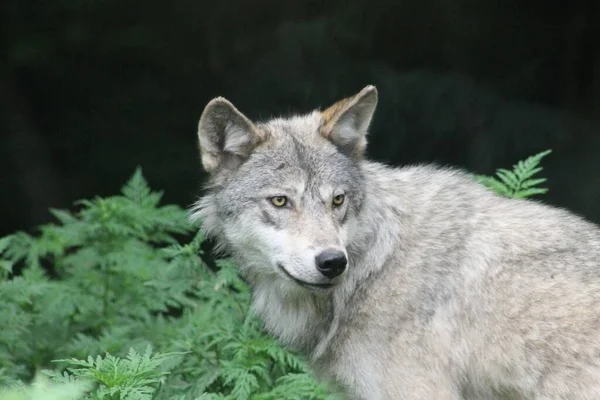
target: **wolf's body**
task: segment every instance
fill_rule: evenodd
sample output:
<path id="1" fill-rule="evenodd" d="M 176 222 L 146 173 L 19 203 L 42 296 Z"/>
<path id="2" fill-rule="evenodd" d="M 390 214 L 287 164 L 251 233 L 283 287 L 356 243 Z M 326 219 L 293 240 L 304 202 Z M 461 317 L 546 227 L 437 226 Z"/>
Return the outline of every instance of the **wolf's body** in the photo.
<path id="1" fill-rule="evenodd" d="M 254 125 L 223 98 L 215 99 L 207 106 L 200 120 L 199 133 L 203 166 L 213 175 L 208 193 L 196 205 L 193 216 L 203 222 L 203 229 L 236 256 L 242 272 L 253 288 L 253 306 L 271 334 L 308 357 L 320 379 L 333 379 L 345 389 L 348 399 L 574 399 L 600 399 L 600 230 L 594 225 L 566 211 L 525 200 L 511 200 L 496 196 L 460 171 L 432 166 L 416 166 L 396 169 L 362 159 L 366 134 L 377 100 L 377 91 L 369 86 L 355 96 L 338 103 L 324 111 Z M 347 269 L 339 276 L 314 260 L 327 250 L 342 260 L 347 257 Z"/>

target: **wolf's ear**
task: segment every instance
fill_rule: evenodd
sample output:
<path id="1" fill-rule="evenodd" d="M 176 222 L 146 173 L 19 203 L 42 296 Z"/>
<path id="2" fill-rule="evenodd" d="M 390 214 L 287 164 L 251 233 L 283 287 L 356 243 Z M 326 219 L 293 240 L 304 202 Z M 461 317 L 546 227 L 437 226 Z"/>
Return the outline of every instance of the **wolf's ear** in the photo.
<path id="1" fill-rule="evenodd" d="M 247 158 L 258 144 L 264 140 L 264 134 L 245 116 L 239 111 L 225 98 L 217 97 L 207 104 L 200 118 L 198 125 L 198 136 L 202 165 L 207 172 L 211 173 L 224 168 L 232 169 L 237 167 L 243 160 Z"/>
<path id="2" fill-rule="evenodd" d="M 353 96 L 337 102 L 322 112 L 322 117 L 321 134 L 332 142 L 345 153 L 355 158 L 361 158 L 366 147 L 367 142 L 366 138 L 368 129 L 378 101 L 378 94 L 377 89 L 373 86 L 369 85 L 364 88 L 357 94 Z"/>

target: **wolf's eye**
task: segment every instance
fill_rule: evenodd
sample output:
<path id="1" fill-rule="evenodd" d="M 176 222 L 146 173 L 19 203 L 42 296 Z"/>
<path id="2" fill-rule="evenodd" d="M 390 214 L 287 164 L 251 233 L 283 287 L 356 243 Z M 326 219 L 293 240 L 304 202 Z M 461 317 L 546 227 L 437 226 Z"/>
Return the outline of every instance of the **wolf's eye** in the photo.
<path id="1" fill-rule="evenodd" d="M 285 206 L 288 202 L 288 200 L 286 196 L 275 196 L 270 198 L 271 203 L 276 207 L 281 207 Z"/>
<path id="2" fill-rule="evenodd" d="M 341 206 L 344 202 L 345 198 L 344 194 L 339 194 L 333 197 L 333 204 L 336 208 L 337 207 Z"/>

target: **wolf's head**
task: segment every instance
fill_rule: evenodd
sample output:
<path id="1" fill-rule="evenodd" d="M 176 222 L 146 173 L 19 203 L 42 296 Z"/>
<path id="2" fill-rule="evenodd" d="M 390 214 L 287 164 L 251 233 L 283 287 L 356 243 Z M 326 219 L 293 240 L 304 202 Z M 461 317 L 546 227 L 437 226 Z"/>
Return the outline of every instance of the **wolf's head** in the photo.
<path id="1" fill-rule="evenodd" d="M 367 131 L 377 103 L 377 89 L 368 85 L 355 96 L 341 100 L 323 111 L 317 110 L 305 115 L 274 119 L 261 123 L 252 122 L 224 98 L 215 98 L 206 105 L 199 122 L 198 133 L 202 166 L 212 176 L 208 194 L 197 202 L 193 218 L 201 220 L 204 231 L 217 239 L 220 245 L 232 251 L 238 259 L 243 272 L 250 280 L 271 279 L 281 284 L 318 291 L 332 287 L 342 279 L 345 268 L 351 268 L 347 246 L 355 231 L 356 219 L 364 200 L 364 188 L 360 162 L 366 146 Z"/>

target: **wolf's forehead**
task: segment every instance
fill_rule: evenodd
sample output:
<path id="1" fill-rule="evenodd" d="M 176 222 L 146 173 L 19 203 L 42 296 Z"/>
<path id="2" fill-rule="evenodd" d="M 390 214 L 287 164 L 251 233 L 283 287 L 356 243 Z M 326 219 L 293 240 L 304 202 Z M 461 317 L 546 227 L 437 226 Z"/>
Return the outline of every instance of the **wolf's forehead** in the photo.
<path id="1" fill-rule="evenodd" d="M 276 178 L 282 176 L 293 177 L 297 180 L 313 180 L 327 174 L 336 157 L 335 151 L 316 148 L 307 146 L 299 140 L 287 138 L 289 140 L 282 140 L 260 149 L 251 157 L 252 161 L 251 168 L 256 171 L 260 170 L 265 175 L 266 181 L 270 177 Z"/>
<path id="2" fill-rule="evenodd" d="M 258 186 L 277 186 L 283 183 L 293 186 L 315 191 L 328 190 L 333 186 L 348 186 L 348 182 L 352 181 L 355 169 L 350 160 L 336 151 L 334 147 L 325 146 L 321 148 L 309 146 L 294 138 L 288 138 L 288 140 L 282 141 L 274 145 L 265 147 L 259 150 L 253 156 L 245 169 L 249 174 L 253 174 Z"/>

